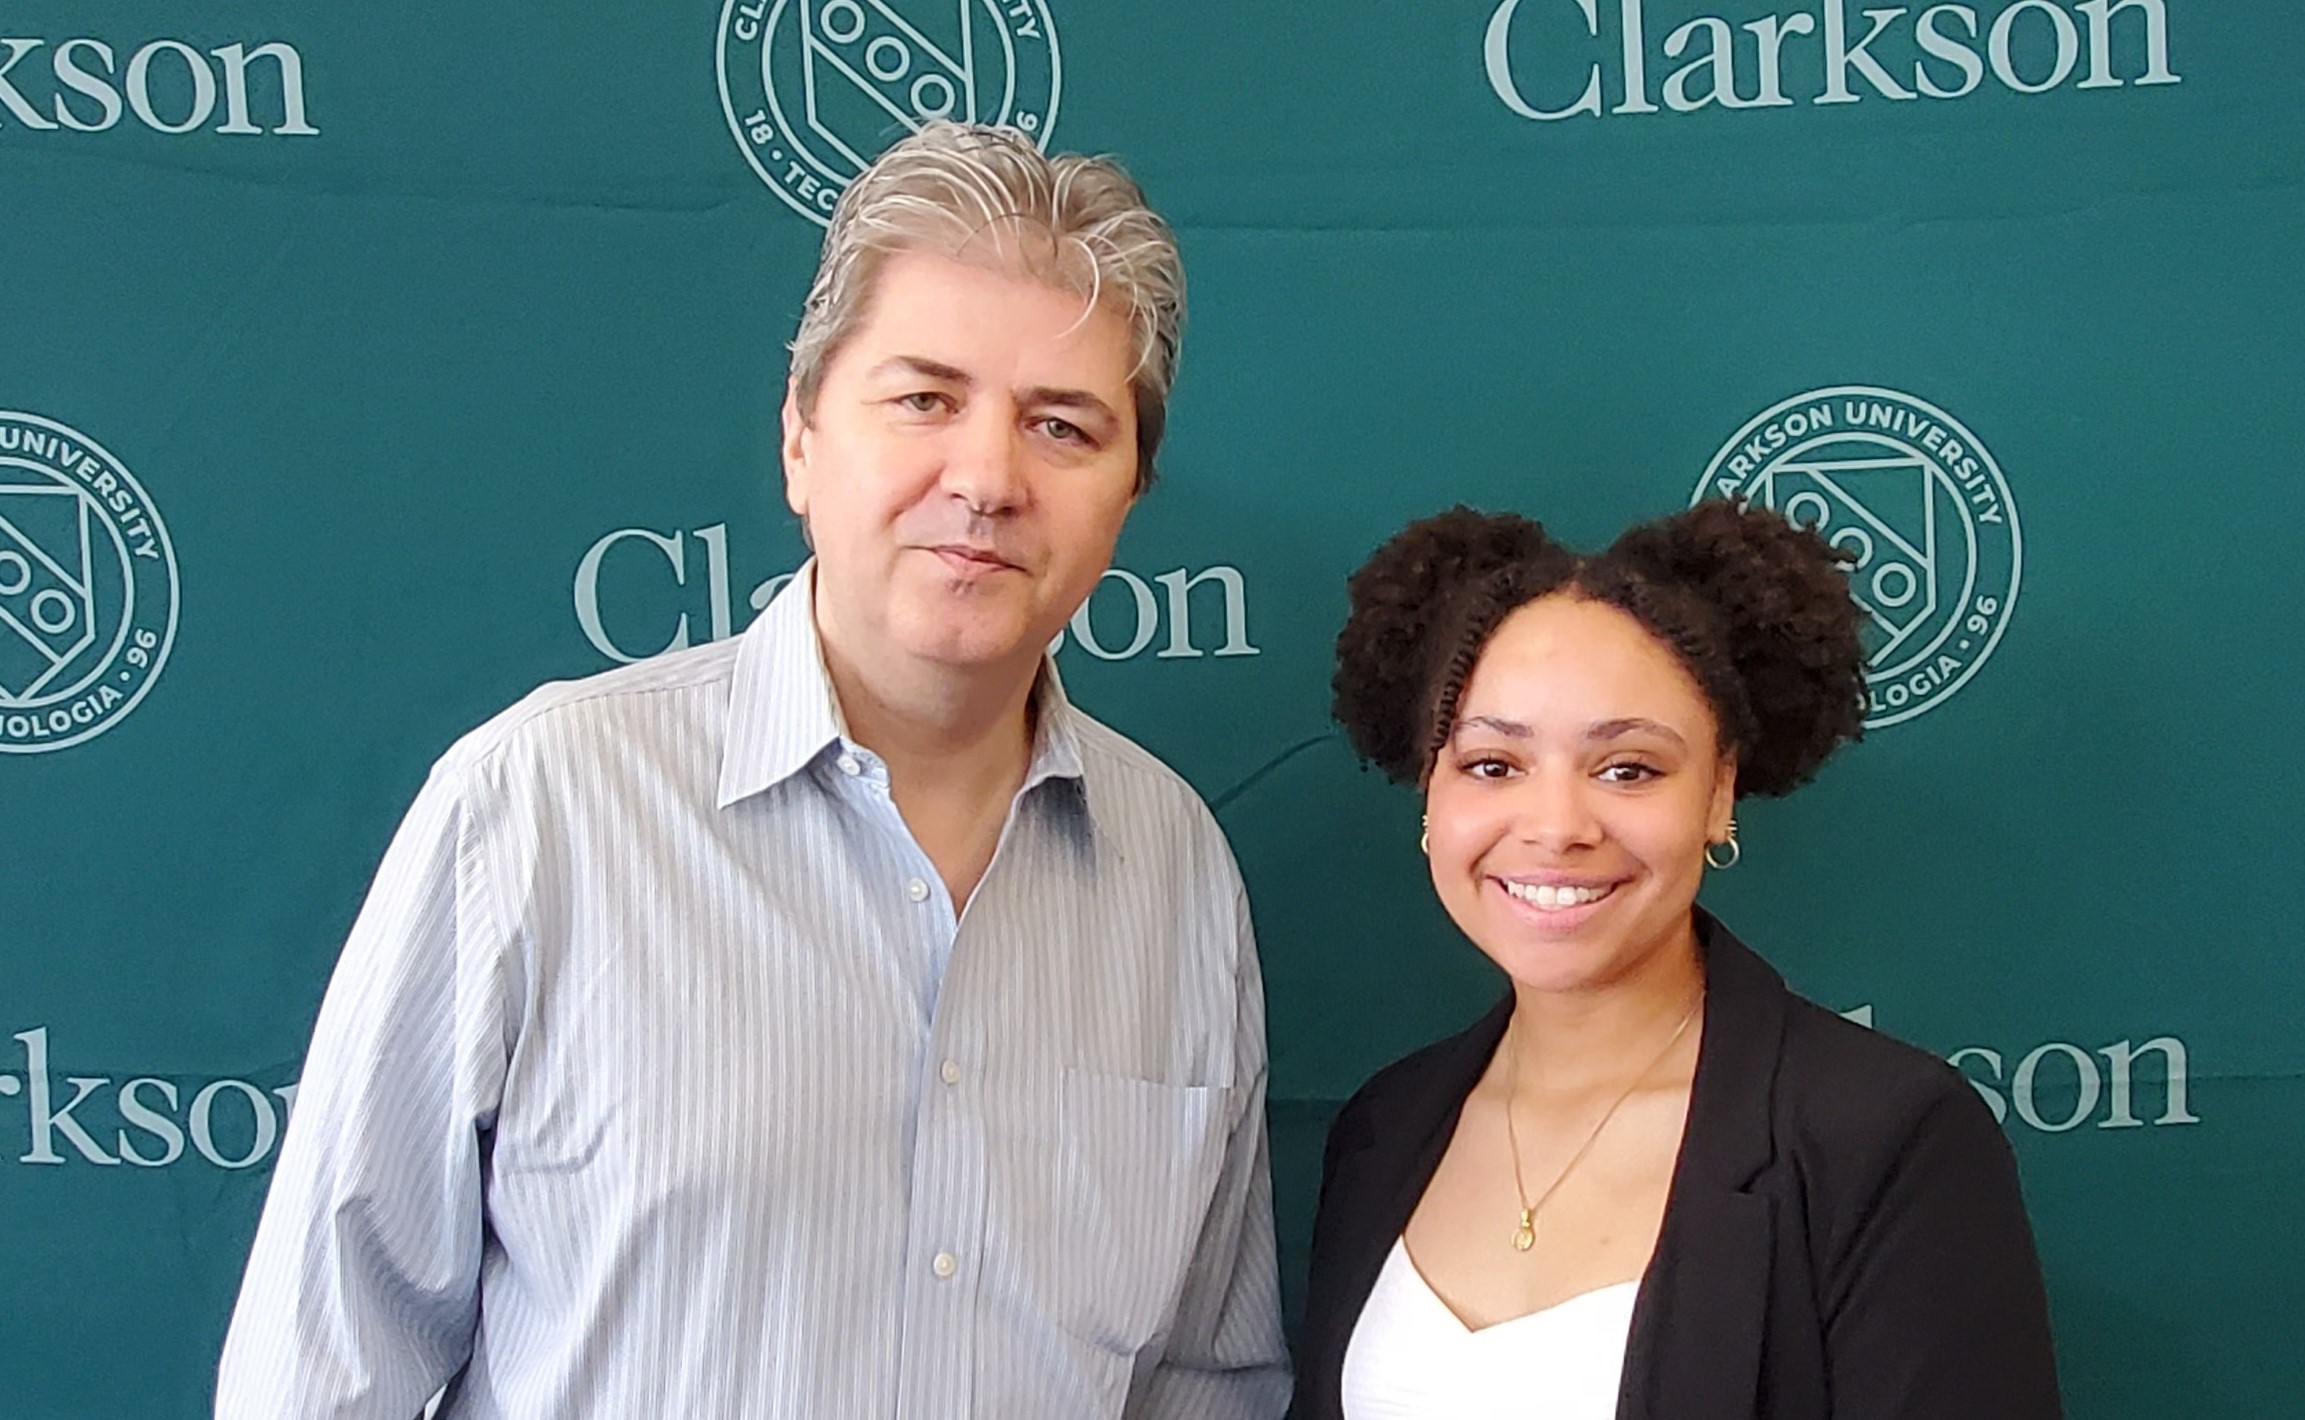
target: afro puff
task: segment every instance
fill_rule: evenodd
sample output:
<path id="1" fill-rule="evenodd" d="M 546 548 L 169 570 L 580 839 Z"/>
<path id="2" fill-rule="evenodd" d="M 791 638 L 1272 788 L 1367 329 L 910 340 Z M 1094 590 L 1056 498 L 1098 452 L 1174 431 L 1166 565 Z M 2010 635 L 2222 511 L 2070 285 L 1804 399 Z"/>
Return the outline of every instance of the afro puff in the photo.
<path id="1" fill-rule="evenodd" d="M 1629 530 L 1599 556 L 1583 557 L 1551 541 L 1539 524 L 1514 514 L 1484 514 L 1461 506 L 1411 524 L 1381 546 L 1347 583 L 1351 611 L 1338 640 L 1333 710 L 1359 755 L 1398 782 L 1420 783 L 1454 727 L 1458 699 L 1490 637 L 1511 611 L 1561 590 L 1624 610 L 1668 648 L 1696 680 L 1715 715 L 1724 748 L 1736 756 L 1739 795 L 1781 796 L 1809 780 L 1841 743 L 1860 737 L 1865 706 L 1860 617 L 1846 580 L 1845 554 L 1767 509 L 1709 500 Z"/>

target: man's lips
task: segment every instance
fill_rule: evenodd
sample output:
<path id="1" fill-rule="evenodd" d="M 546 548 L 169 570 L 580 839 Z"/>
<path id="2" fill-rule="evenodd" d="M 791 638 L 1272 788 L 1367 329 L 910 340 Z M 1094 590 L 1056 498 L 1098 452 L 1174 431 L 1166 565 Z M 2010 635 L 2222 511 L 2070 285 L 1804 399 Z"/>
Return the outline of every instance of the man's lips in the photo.
<path id="1" fill-rule="evenodd" d="M 1022 571 L 1021 565 L 1004 557 L 992 549 L 965 544 L 937 544 L 922 549 L 937 556 L 949 566 L 964 573 L 981 574 L 999 571 Z"/>

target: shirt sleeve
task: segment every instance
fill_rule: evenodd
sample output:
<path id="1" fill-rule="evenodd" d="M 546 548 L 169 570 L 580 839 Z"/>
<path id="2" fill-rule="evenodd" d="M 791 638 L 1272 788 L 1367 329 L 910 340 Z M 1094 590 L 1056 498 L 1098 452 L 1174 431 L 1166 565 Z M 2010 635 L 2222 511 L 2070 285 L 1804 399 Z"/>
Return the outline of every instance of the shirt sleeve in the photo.
<path id="1" fill-rule="evenodd" d="M 1267 1057 L 1262 986 L 1245 891 L 1236 890 L 1235 929 L 1238 934 L 1236 1068 L 1238 1109 L 1218 1183 L 1187 1275 L 1165 1353 L 1134 1393 L 1126 1413 L 1137 1420 L 1273 1420 L 1287 1409 L 1290 1381 L 1281 1323 L 1266 1114 Z"/>
<path id="2" fill-rule="evenodd" d="M 2061 1413 L 2044 1285 L 2024 1209 L 2012 1149 L 1986 1107 L 1966 1084 L 1951 1078 L 1913 1125 L 1842 1247 L 1823 1298 L 1828 1371 L 1836 1420 L 2057 1420 Z"/>
<path id="3" fill-rule="evenodd" d="M 388 850 L 327 988 L 221 1359 L 215 1412 L 219 1420 L 409 1419 L 471 1356 L 483 1230 L 482 1158 L 504 1079 L 508 1036 L 498 915 L 485 897 L 484 855 L 468 771 L 443 761 L 416 799 Z"/>

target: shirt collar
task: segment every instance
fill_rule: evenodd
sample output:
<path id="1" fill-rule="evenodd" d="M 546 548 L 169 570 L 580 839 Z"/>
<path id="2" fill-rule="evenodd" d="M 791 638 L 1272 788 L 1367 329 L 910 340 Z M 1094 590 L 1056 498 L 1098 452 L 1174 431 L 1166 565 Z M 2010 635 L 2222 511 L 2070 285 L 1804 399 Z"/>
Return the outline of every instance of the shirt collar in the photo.
<path id="1" fill-rule="evenodd" d="M 832 688 L 813 611 L 814 559 L 808 561 L 744 632 L 735 661 L 716 805 L 722 809 L 783 782 L 835 745 L 856 751 Z M 1080 746 L 1079 715 L 1065 693 L 1053 659 L 1044 654 L 1035 687 L 1036 733 L 1032 757 L 1020 794 L 1052 779 L 1074 781 L 1088 797 Z"/>

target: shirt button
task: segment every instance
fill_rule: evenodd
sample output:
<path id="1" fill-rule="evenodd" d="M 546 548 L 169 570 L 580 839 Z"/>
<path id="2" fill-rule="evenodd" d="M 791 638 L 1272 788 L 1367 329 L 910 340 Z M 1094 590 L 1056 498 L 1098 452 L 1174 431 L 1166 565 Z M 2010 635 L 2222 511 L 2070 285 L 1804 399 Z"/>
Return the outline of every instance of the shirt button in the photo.
<path id="1" fill-rule="evenodd" d="M 950 1279 L 957 1269 L 957 1260 L 951 1253 L 939 1252 L 932 1261 L 932 1270 L 939 1279 Z"/>
<path id="2" fill-rule="evenodd" d="M 836 759 L 836 767 L 845 775 L 853 777 L 860 773 L 860 765 L 857 759 L 851 755 L 843 754 Z"/>
<path id="3" fill-rule="evenodd" d="M 927 884 L 924 880 L 916 878 L 906 884 L 906 892 L 909 898 L 916 903 L 925 901 L 929 894 L 929 889 Z"/>
<path id="4" fill-rule="evenodd" d="M 961 1070 L 956 1061 L 948 1059 L 941 1064 L 940 1075 L 943 1081 L 949 1085 L 957 1085 L 961 1077 Z"/>

